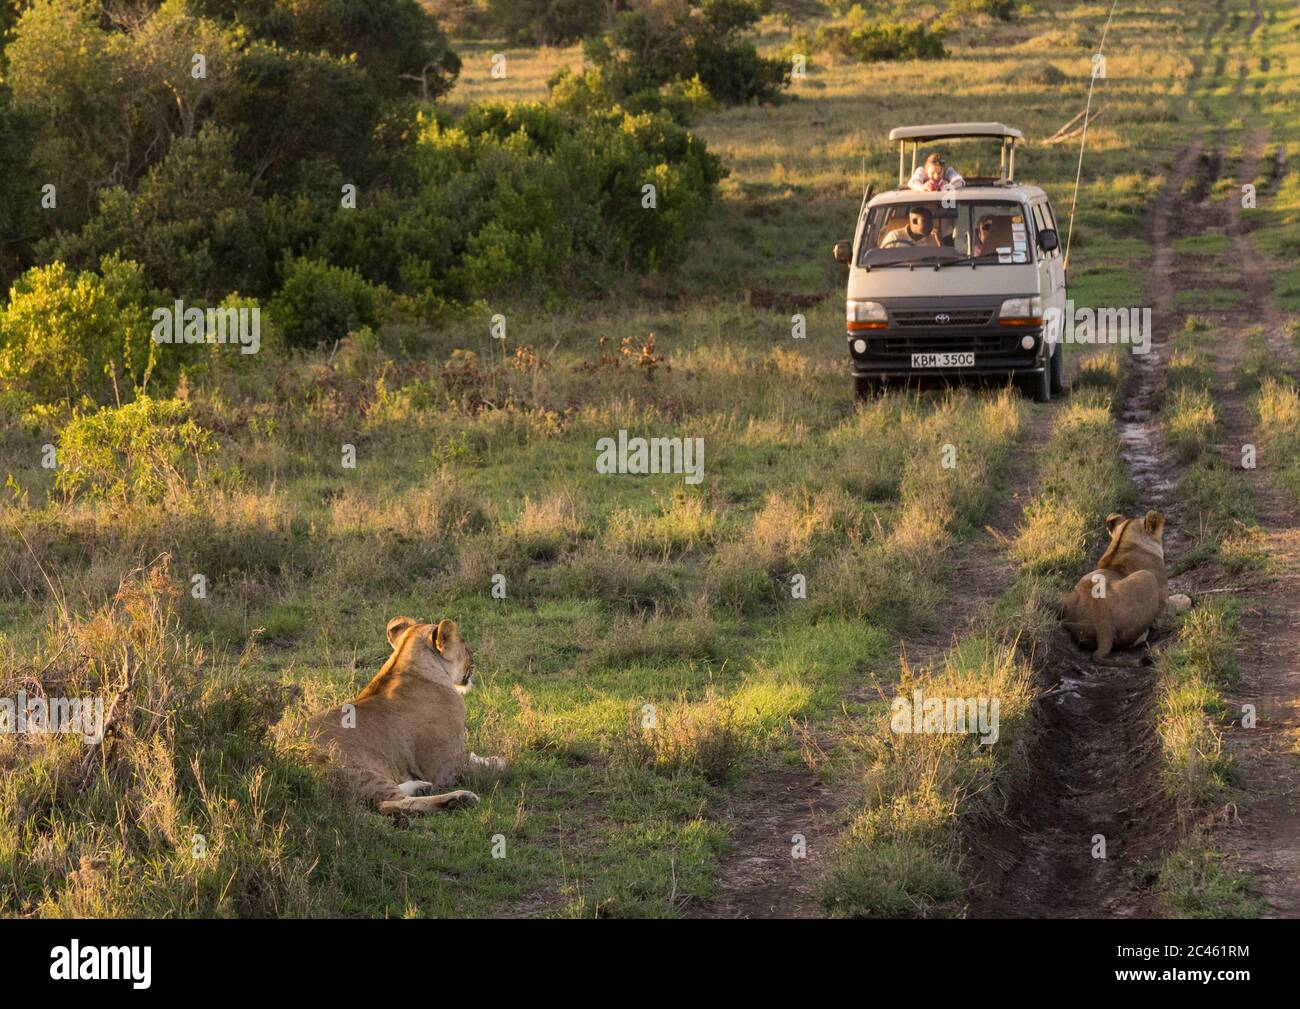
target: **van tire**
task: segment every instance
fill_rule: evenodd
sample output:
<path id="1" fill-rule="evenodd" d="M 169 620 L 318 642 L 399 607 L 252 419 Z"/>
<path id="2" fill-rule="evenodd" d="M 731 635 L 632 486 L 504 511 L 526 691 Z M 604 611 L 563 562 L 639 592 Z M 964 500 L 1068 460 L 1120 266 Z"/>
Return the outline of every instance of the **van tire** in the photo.
<path id="1" fill-rule="evenodd" d="M 1038 373 L 1019 376 L 1018 380 L 1022 393 L 1037 403 L 1050 403 L 1052 390 L 1051 385 L 1050 365 L 1046 365 L 1042 371 Z"/>
<path id="2" fill-rule="evenodd" d="M 1053 395 L 1064 393 L 1063 362 L 1063 347 L 1058 343 L 1052 347 L 1050 371 L 1050 390 Z"/>
<path id="3" fill-rule="evenodd" d="M 883 384 L 880 379 L 870 376 L 853 376 L 855 398 L 859 400 L 869 401 L 875 398 L 882 388 Z"/>

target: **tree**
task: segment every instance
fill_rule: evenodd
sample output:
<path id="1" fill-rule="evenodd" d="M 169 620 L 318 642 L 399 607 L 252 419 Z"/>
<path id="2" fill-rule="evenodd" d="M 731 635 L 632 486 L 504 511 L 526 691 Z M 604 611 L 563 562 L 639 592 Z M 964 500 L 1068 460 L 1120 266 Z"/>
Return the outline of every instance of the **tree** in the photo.
<path id="1" fill-rule="evenodd" d="M 104 192 L 99 213 L 75 234 L 62 234 L 44 249 L 46 255 L 84 267 L 96 265 L 102 257 L 117 253 L 140 263 L 151 285 L 181 296 L 215 301 L 231 290 L 259 290 L 266 282 L 270 267 L 259 223 L 260 207 L 247 176 L 235 167 L 233 134 L 208 124 L 195 137 L 175 139 L 166 157 L 148 171 L 134 192 L 118 186 Z"/>
<path id="2" fill-rule="evenodd" d="M 609 15 L 607 0 L 488 0 L 488 16 L 493 27 L 508 38 L 540 45 L 564 45 L 581 39 L 597 31 L 604 26 Z"/>
<path id="3" fill-rule="evenodd" d="M 452 87 L 462 65 L 435 19 L 414 0 L 188 0 L 192 9 L 230 24 L 239 24 L 258 39 L 288 50 L 314 54 L 323 50 L 338 57 L 353 56 L 370 77 L 377 92 L 386 97 L 415 93 L 432 102 Z"/>
<path id="4" fill-rule="evenodd" d="M 33 117 L 13 109 L 7 88 L 0 84 L 0 284 L 7 288 L 26 261 L 27 250 L 40 232 L 39 208 L 40 188 L 31 168 L 32 150 L 36 135 L 36 123 Z"/>
<path id="5" fill-rule="evenodd" d="M 611 31 L 586 43 L 587 59 L 600 71 L 607 87 L 616 98 L 630 95 L 698 77 L 715 99 L 730 103 L 773 99 L 789 84 L 790 70 L 783 61 L 763 58 L 743 35 L 762 15 L 760 0 L 637 0 L 631 8 L 617 15 Z"/>
<path id="6" fill-rule="evenodd" d="M 239 56 L 237 64 L 238 86 L 216 114 L 216 121 L 239 135 L 237 154 L 253 181 L 275 187 L 303 161 L 321 161 L 336 164 L 355 184 L 363 181 L 378 152 L 375 135 L 384 113 L 379 93 L 354 59 L 286 50 L 272 43 L 254 42 Z"/>
<path id="7" fill-rule="evenodd" d="M 120 72 L 121 43 L 100 27 L 101 8 L 95 0 L 38 0 L 21 15 L 5 54 L 8 64 L 7 79 L 16 109 L 30 113 L 41 126 L 33 144 L 32 161 L 40 183 L 56 185 L 58 205 L 52 216 L 56 222 L 79 222 L 90 215 L 98 187 L 127 181 L 133 174 L 134 120 L 129 86 Z"/>
<path id="8" fill-rule="evenodd" d="M 800 23 L 824 17 L 829 13 L 823 0 L 769 0 L 770 12 L 777 16 L 783 21 L 788 35 L 792 37 L 796 26 Z"/>

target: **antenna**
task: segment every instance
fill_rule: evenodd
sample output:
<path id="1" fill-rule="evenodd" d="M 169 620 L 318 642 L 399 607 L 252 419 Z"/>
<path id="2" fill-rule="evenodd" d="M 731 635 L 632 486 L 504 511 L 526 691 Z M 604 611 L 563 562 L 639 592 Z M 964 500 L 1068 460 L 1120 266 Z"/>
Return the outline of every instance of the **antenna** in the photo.
<path id="1" fill-rule="evenodd" d="M 1073 228 L 1078 199 L 1084 153 L 1085 149 L 1094 87 L 1097 76 L 1095 67 L 1091 76 L 1084 116 L 1079 155 L 1076 171 L 1076 177 L 1069 219 L 1067 237 L 1063 263 L 1063 269 L 1068 270 Z M 1118 0 L 1114 0 L 1100 39 L 1096 56 L 1102 55 L 1105 41 L 1113 16 L 1118 5 Z"/>

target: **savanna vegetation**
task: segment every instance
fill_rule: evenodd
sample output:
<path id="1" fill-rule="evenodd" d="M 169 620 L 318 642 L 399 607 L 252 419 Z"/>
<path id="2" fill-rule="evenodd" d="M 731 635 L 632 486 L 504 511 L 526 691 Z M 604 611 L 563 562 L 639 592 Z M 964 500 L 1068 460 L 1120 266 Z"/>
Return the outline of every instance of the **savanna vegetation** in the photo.
<path id="1" fill-rule="evenodd" d="M 0 913 L 7 915 L 675 916 L 707 908 L 731 840 L 725 805 L 757 776 L 802 765 L 844 798 L 814 896 L 831 915 L 962 914 L 962 819 L 1005 795 L 1029 731 L 1033 644 L 1049 633 L 1052 600 L 1097 555 L 1109 510 L 1136 505 L 1114 427 L 1124 370 L 1114 355 L 1087 359 L 1031 473 L 1017 468 L 1041 411 L 1008 389 L 901 390 L 855 405 L 843 356 L 842 274 L 827 250 L 851 230 L 863 184 L 893 185 L 897 158 L 883 137 L 899 123 L 1000 119 L 1042 138 L 1081 110 L 1107 6 L 1069 2 L 846 5 L 748 0 L 266 2 L 175 0 L 129 8 L 87 0 L 21 0 L 0 9 L 0 473 L 0 693 L 107 697 L 113 732 L 93 748 L 72 737 L 0 735 Z M 306 716 L 355 696 L 388 655 L 384 623 L 399 614 L 458 621 L 479 670 L 468 702 L 470 748 L 510 759 L 508 775 L 469 783 L 485 800 L 474 809 L 399 823 L 359 807 L 309 755 L 299 737 Z M 1204 26 L 1170 4 L 1122 10 L 1109 30 L 1105 117 L 1091 130 L 1069 265 L 1072 297 L 1080 304 L 1140 304 L 1150 260 L 1149 213 L 1189 125 L 1190 48 Z M 1236 611 L 1227 603 L 1197 611 L 1165 658 L 1161 739 L 1171 751 L 1170 788 L 1206 802 L 1226 780 L 1206 728 Z M 1036 481 L 1006 545 L 1014 578 L 969 624 L 954 625 L 952 560 L 1005 501 L 1013 470 Z M 1194 319 L 1176 343 L 1166 438 L 1196 474 L 1187 492 L 1214 484 L 1215 416 Z M 887 739 L 890 695 L 915 686 L 1003 697 L 1001 743 L 949 736 Z M 594 443 L 619 434 L 703 439 L 704 479 L 597 474 Z M 260 348 L 153 340 L 155 309 L 185 306 L 259 311 Z M 1276 451 L 1300 458 L 1295 386 L 1283 374 L 1259 380 L 1259 422 Z M 1077 148 L 1030 145 L 1019 173 L 1046 188 L 1066 228 Z M 1232 499 L 1210 489 L 1204 558 L 1248 555 Z M 1291 173 L 1258 240 L 1283 257 L 1295 227 Z M 1201 898 L 1204 849 L 1188 849 L 1167 878 Z M 899 643 L 923 634 L 951 644 L 925 665 L 899 661 Z"/>

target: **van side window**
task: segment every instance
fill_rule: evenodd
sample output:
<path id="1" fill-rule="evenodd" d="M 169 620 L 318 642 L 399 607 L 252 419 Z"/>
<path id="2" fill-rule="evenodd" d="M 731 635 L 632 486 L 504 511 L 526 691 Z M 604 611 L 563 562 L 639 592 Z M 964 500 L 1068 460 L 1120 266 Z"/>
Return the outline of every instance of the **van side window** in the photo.
<path id="1" fill-rule="evenodd" d="M 1038 248 L 1038 236 L 1047 226 L 1044 221 L 1043 208 L 1042 204 L 1038 203 L 1034 203 L 1031 207 L 1034 224 L 1036 233 L 1034 237 L 1035 248 Z M 1046 256 L 1039 247 L 1037 254 L 1039 260 L 1046 258 Z"/>
<path id="2" fill-rule="evenodd" d="M 1047 227 L 1058 231 L 1058 248 L 1052 253 L 1053 259 L 1062 256 L 1061 236 L 1049 203 L 1045 200 L 1042 206 L 1042 211 Z"/>

